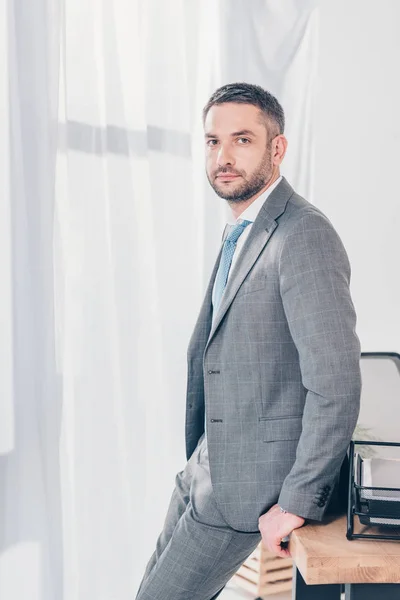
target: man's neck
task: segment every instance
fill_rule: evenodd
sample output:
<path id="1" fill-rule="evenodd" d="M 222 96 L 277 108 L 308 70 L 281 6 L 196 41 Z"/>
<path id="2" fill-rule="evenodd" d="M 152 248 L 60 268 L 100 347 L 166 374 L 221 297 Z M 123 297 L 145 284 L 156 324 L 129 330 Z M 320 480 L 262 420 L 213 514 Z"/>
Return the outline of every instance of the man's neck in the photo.
<path id="1" fill-rule="evenodd" d="M 237 219 L 247 208 L 249 206 L 267 190 L 280 176 L 279 170 L 273 174 L 267 184 L 256 194 L 252 197 L 245 201 L 241 202 L 228 202 L 229 204 L 234 218 Z"/>

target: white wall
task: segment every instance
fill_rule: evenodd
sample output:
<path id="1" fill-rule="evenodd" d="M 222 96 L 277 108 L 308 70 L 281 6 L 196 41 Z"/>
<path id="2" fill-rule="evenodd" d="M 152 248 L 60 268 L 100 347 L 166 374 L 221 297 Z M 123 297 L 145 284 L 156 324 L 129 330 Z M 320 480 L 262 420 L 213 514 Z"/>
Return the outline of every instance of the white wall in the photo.
<path id="1" fill-rule="evenodd" d="M 383 0 L 377 4 L 371 0 L 338 0 L 320 4 L 319 62 L 316 103 L 315 187 L 312 201 L 323 210 L 335 225 L 347 249 L 352 267 L 352 292 L 358 316 L 358 329 L 363 351 L 400 351 L 400 323 L 398 316 L 400 277 L 399 261 L 400 197 L 398 178 L 400 168 L 400 37 L 397 32 L 400 19 L 400 3 L 396 0 Z"/>

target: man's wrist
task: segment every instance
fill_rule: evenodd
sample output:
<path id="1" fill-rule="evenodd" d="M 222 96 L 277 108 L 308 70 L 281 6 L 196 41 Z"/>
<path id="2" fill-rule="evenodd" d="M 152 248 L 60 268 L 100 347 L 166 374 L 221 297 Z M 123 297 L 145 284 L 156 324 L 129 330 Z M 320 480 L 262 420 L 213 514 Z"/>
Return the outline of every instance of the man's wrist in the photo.
<path id="1" fill-rule="evenodd" d="M 305 522 L 302 524 L 306 524 L 307 520 L 303 517 L 300 516 L 293 513 L 291 513 L 282 507 L 278 504 L 279 509 L 282 514 L 286 514 L 297 517 L 299 519 L 301 519 Z"/>

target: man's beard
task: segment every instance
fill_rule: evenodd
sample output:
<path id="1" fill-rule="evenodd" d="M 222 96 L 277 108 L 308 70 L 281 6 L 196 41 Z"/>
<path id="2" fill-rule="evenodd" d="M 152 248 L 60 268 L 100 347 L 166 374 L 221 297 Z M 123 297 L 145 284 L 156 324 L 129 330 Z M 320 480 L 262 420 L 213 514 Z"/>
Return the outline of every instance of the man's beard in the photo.
<path id="1" fill-rule="evenodd" d="M 271 178 L 273 170 L 271 164 L 271 152 L 267 149 L 258 167 L 251 175 L 249 179 L 246 179 L 243 173 L 239 171 L 226 168 L 222 168 L 216 171 L 211 179 L 207 173 L 208 180 L 217 195 L 231 203 L 237 203 L 244 202 L 256 195 L 263 189 Z M 239 174 L 242 178 L 242 182 L 231 189 L 227 186 L 224 190 L 217 187 L 217 179 L 215 179 L 215 174 L 230 173 Z"/>

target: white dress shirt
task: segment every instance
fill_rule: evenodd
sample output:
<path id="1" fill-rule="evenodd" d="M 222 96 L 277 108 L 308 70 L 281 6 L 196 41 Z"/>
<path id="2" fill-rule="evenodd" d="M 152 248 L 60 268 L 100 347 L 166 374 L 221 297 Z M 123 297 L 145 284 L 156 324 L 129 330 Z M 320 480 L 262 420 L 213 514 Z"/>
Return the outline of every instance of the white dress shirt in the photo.
<path id="1" fill-rule="evenodd" d="M 252 224 L 255 220 L 262 206 L 270 194 L 275 189 L 282 179 L 281 175 L 264 193 L 257 198 L 242 212 L 238 218 L 234 217 L 233 212 L 227 224 L 230 225 L 230 231 L 244 220 L 247 220 L 251 222 L 244 230 L 237 241 L 236 246 L 228 276 L 228 280 L 244 244 L 249 234 L 252 227 Z M 215 281 L 214 284 L 212 297 L 213 305 L 215 298 Z M 214 310 L 213 315 L 213 321 L 216 314 Z"/>

